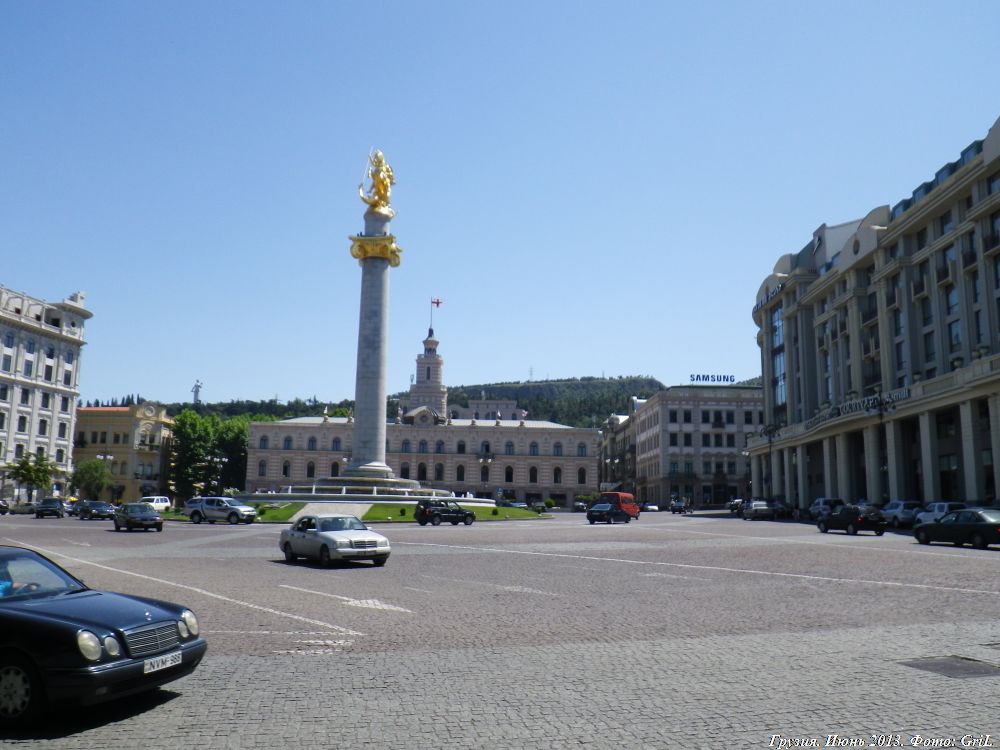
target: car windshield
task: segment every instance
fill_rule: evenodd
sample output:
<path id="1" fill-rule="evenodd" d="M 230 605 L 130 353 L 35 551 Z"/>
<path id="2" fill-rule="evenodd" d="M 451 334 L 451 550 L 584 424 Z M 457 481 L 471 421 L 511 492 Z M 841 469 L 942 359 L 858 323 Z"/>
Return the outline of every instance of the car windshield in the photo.
<path id="1" fill-rule="evenodd" d="M 134 503 L 126 506 L 128 514 L 136 514 L 151 513 L 155 512 L 151 505 L 143 503 Z"/>
<path id="2" fill-rule="evenodd" d="M 27 550 L 0 551 L 0 605 L 22 599 L 47 597 L 71 593 L 84 590 L 85 586 L 53 563 Z"/>
<path id="3" fill-rule="evenodd" d="M 320 531 L 326 532 L 352 530 L 366 530 L 366 526 L 358 519 L 353 517 L 345 517 L 343 518 L 330 518 L 322 519 L 320 525 Z"/>
<path id="4" fill-rule="evenodd" d="M 598 511 L 605 511 L 610 509 L 611 505 L 607 503 L 600 503 L 592 506 L 591 510 Z"/>

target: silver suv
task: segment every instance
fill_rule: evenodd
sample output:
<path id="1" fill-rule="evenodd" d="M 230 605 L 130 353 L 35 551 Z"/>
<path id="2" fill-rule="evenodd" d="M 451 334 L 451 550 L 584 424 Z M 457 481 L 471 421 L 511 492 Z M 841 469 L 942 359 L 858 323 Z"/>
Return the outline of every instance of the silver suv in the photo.
<path id="1" fill-rule="evenodd" d="M 919 502 L 915 501 L 893 500 L 886 504 L 881 510 L 887 521 L 894 528 L 898 528 L 905 525 L 911 525 L 915 522 L 916 514 L 922 510 L 922 506 Z"/>
<path id="2" fill-rule="evenodd" d="M 197 524 L 204 520 L 213 523 L 220 520 L 225 520 L 232 524 L 241 522 L 249 524 L 255 520 L 257 514 L 254 508 L 230 497 L 194 497 L 186 503 L 185 511 L 193 523 Z"/>

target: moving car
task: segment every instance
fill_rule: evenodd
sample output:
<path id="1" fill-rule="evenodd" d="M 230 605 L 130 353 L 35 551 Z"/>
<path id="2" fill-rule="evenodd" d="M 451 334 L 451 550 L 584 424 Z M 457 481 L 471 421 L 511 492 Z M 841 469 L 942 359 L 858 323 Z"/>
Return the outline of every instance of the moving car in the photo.
<path id="1" fill-rule="evenodd" d="M 744 507 L 743 516 L 744 520 L 758 520 L 763 519 L 770 520 L 774 520 L 775 516 L 775 511 L 771 504 L 763 500 L 753 500 L 749 505 Z"/>
<path id="2" fill-rule="evenodd" d="M 927 504 L 924 509 L 916 514 L 915 523 L 929 523 L 937 520 L 948 513 L 967 508 L 964 502 L 935 501 Z"/>
<path id="3" fill-rule="evenodd" d="M 587 503 L 581 500 L 573 501 L 572 510 L 574 512 L 585 512 L 587 509 Z"/>
<path id="4" fill-rule="evenodd" d="M 819 519 L 832 513 L 836 508 L 845 504 L 844 499 L 833 497 L 819 497 L 814 500 L 808 509 L 808 513 L 811 520 L 818 521 Z"/>
<path id="5" fill-rule="evenodd" d="M 78 508 L 79 520 L 103 519 L 114 520 L 115 512 L 115 507 L 109 503 L 102 501 L 89 500 L 91 501 L 81 501 Z"/>
<path id="6" fill-rule="evenodd" d="M 658 504 L 649 502 L 647 502 L 641 506 L 641 510 L 645 512 L 658 512 L 659 508 Z"/>
<path id="7" fill-rule="evenodd" d="M 616 509 L 625 513 L 631 518 L 638 519 L 640 514 L 640 508 L 635 502 L 634 496 L 630 493 L 618 492 L 604 492 L 599 495 L 598 503 L 605 503 L 609 504 Z"/>
<path id="8" fill-rule="evenodd" d="M 671 499 L 669 507 L 671 513 L 674 514 L 680 513 L 681 514 L 692 512 L 689 504 L 684 498 L 675 497 Z"/>
<path id="9" fill-rule="evenodd" d="M 53 516 L 59 518 L 63 518 L 65 514 L 65 507 L 59 498 L 45 498 L 35 505 L 34 512 L 35 518 L 38 519 L 48 516 Z"/>
<path id="10" fill-rule="evenodd" d="M 309 515 L 300 518 L 290 527 L 281 531 L 278 544 L 287 562 L 293 562 L 299 557 L 312 558 L 325 567 L 333 560 L 347 560 L 370 559 L 376 567 L 385 565 L 391 553 L 390 541 L 384 536 L 370 529 L 355 516 L 343 515 L 315 516 Z"/>
<path id="11" fill-rule="evenodd" d="M 631 515 L 620 508 L 616 507 L 609 503 L 597 503 L 590 508 L 587 512 L 587 519 L 591 525 L 599 521 L 611 524 L 615 523 L 616 521 L 628 523 L 631 519 Z"/>
<path id="12" fill-rule="evenodd" d="M 455 501 L 449 500 L 424 498 L 417 501 L 414 513 L 415 520 L 422 526 L 430 523 L 435 526 L 440 525 L 442 521 L 447 521 L 454 525 L 461 523 L 471 525 L 475 519 L 475 512 L 463 508 Z"/>
<path id="13" fill-rule="evenodd" d="M 149 505 L 145 503 L 126 503 L 115 508 L 114 517 L 115 531 L 119 531 L 123 528 L 129 532 L 136 528 L 147 530 L 154 528 L 157 532 L 161 532 L 163 528 L 163 521 L 161 516 Z"/>
<path id="14" fill-rule="evenodd" d="M 936 521 L 916 525 L 913 532 L 917 541 L 922 544 L 929 544 L 933 542 L 949 542 L 959 547 L 967 543 L 978 549 L 983 549 L 992 544 L 1000 544 L 1000 509 L 980 509 L 963 509 L 946 514 Z"/>
<path id="15" fill-rule="evenodd" d="M 820 517 L 816 527 L 824 534 L 830 530 L 842 530 L 851 536 L 862 530 L 871 530 L 878 536 L 883 536 L 887 523 L 880 510 L 874 506 L 840 505 L 830 514 Z"/>
<path id="16" fill-rule="evenodd" d="M 153 689 L 189 674 L 198 666 L 207 648 L 194 613 L 182 606 L 159 600 L 93 590 L 41 554 L 15 546 L 0 546 L 0 728 L 19 726 L 41 717 L 48 704 L 73 703 L 87 705 Z"/>
<path id="17" fill-rule="evenodd" d="M 169 498 L 164 496 L 147 496 L 139 499 L 138 502 L 150 504 L 159 514 L 167 511 L 171 508 L 171 502 Z"/>
<path id="18" fill-rule="evenodd" d="M 198 524 L 205 520 L 212 524 L 219 520 L 225 520 L 232 525 L 241 522 L 248 524 L 253 523 L 257 515 L 256 509 L 234 498 L 214 496 L 210 497 L 202 497 L 198 496 L 188 500 L 184 508 L 183 512 L 188 515 L 193 523 Z"/>
<path id="19" fill-rule="evenodd" d="M 886 518 L 887 522 L 894 528 L 906 525 L 914 524 L 917 513 L 921 511 L 922 507 L 920 503 L 916 501 L 894 500 L 886 504 L 882 509 L 883 514 Z"/>
<path id="20" fill-rule="evenodd" d="M 4 515 L 7 514 L 9 510 L 9 506 L 6 500 L 0 498 L 0 515 Z"/>

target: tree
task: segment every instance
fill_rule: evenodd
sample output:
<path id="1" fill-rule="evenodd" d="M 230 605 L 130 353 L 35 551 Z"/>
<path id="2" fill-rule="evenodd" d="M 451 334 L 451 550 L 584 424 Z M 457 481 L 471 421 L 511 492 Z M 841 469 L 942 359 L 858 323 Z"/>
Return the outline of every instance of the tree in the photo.
<path id="1" fill-rule="evenodd" d="M 99 459 L 88 459 L 80 462 L 73 473 L 71 482 L 72 486 L 80 491 L 89 499 L 99 499 L 101 493 L 112 484 L 111 473 L 106 461 Z"/>
<path id="2" fill-rule="evenodd" d="M 44 455 L 34 454 L 29 454 L 22 457 L 7 475 L 27 488 L 29 501 L 31 500 L 36 489 L 42 489 L 46 491 L 51 487 L 53 476 L 57 470 Z"/>
<path id="3" fill-rule="evenodd" d="M 215 469 L 211 460 L 215 458 L 215 436 L 219 420 L 217 416 L 205 417 L 187 408 L 176 417 L 172 429 L 169 486 L 175 498 L 186 500 L 201 493 L 210 487 Z"/>

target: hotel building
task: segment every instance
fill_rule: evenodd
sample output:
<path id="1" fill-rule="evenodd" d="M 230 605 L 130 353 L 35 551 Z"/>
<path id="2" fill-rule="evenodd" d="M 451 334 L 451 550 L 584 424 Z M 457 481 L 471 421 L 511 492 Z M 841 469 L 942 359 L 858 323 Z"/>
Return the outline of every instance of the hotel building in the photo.
<path id="1" fill-rule="evenodd" d="M 753 485 L 804 508 L 818 496 L 837 496 L 846 500 L 939 499 L 996 504 L 997 479 L 994 461 L 1000 457 L 1000 119 L 983 139 L 973 142 L 897 205 L 875 208 L 865 218 L 834 226 L 821 225 L 801 251 L 782 256 L 760 287 L 752 314 L 759 331 L 764 391 L 764 424 L 749 443 Z"/>
<path id="2" fill-rule="evenodd" d="M 14 485 L 7 477 L 7 471 L 28 453 L 45 456 L 57 469 L 53 490 L 62 491 L 72 470 L 72 444 L 76 415 L 80 355 L 84 343 L 84 324 L 92 315 L 84 306 L 84 294 L 76 293 L 57 303 L 51 303 L 0 286 L 0 496 L 13 497 Z"/>

